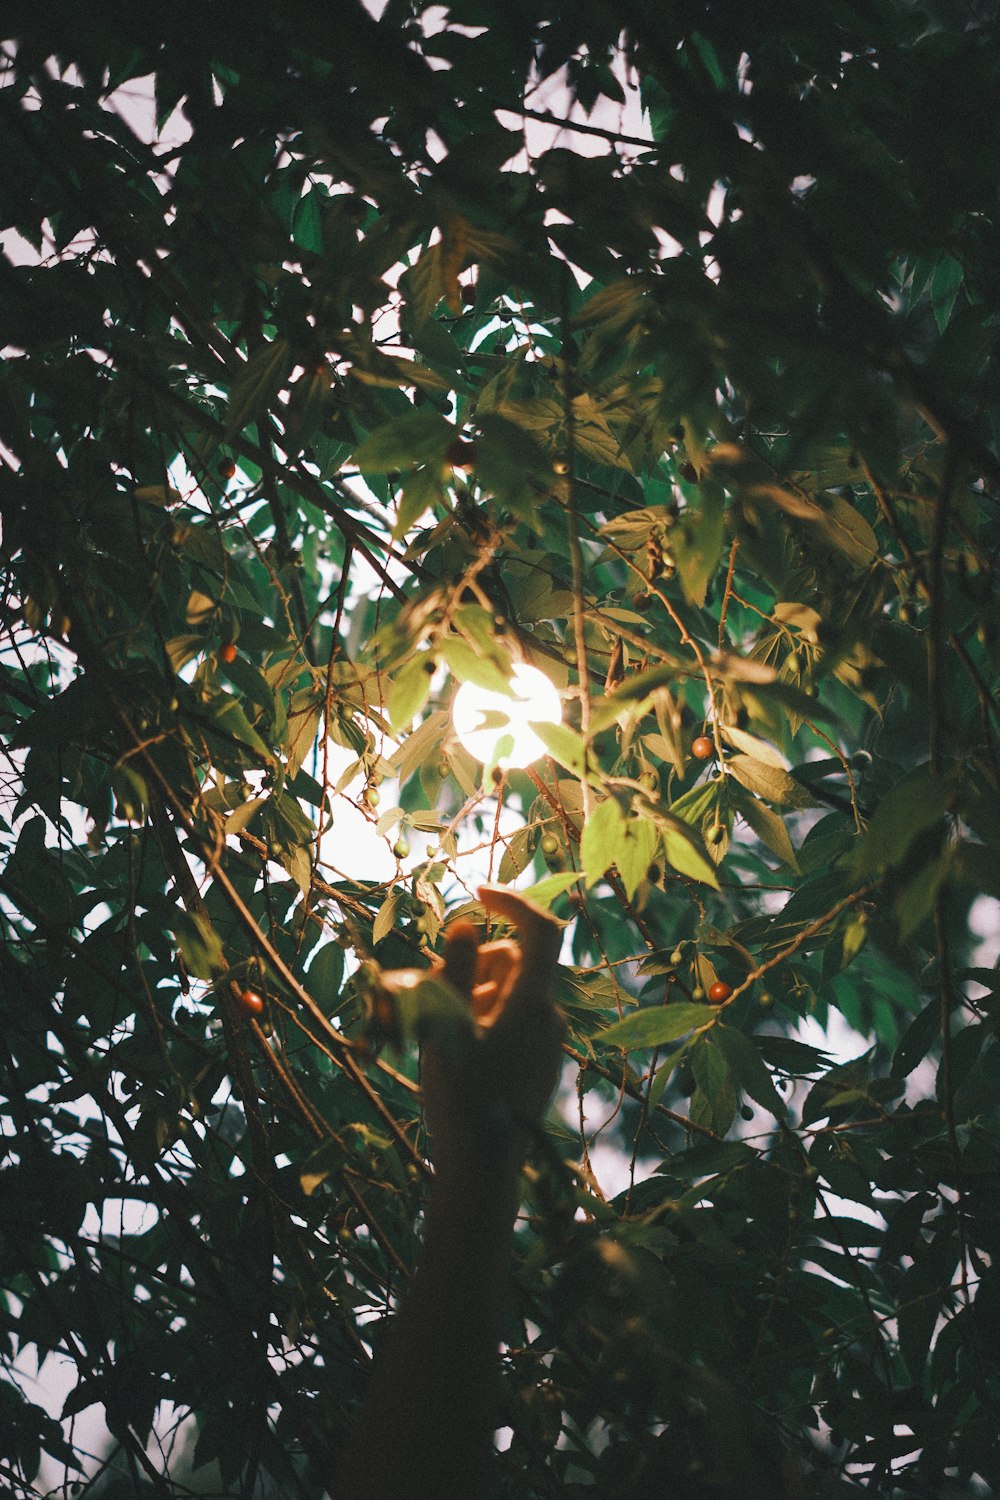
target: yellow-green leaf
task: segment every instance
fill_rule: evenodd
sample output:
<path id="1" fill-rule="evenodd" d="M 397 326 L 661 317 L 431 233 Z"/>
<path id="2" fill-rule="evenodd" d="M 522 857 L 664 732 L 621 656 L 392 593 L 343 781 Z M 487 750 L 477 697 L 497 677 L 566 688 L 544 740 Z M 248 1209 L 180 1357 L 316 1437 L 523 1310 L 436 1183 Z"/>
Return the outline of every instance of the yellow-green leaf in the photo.
<path id="1" fill-rule="evenodd" d="M 711 1024 L 717 1020 L 717 1013 L 712 1006 L 685 1002 L 645 1008 L 615 1023 L 600 1035 L 601 1043 L 618 1046 L 627 1051 L 658 1046 L 677 1039 L 695 1029 Z"/>
<path id="2" fill-rule="evenodd" d="M 815 806 L 815 800 L 806 789 L 785 770 L 748 756 L 740 754 L 732 757 L 726 762 L 727 768 L 740 784 L 755 794 L 779 805 L 800 808 Z"/>
<path id="3" fill-rule="evenodd" d="M 599 804 L 591 813 L 584 827 L 581 838 L 580 855 L 587 886 L 592 887 L 617 860 L 624 839 L 625 815 L 617 800 L 611 797 Z"/>
<path id="4" fill-rule="evenodd" d="M 429 696 L 434 667 L 433 659 L 427 652 L 413 656 L 395 673 L 387 688 L 387 705 L 391 727 L 395 734 L 405 730 L 424 706 Z"/>

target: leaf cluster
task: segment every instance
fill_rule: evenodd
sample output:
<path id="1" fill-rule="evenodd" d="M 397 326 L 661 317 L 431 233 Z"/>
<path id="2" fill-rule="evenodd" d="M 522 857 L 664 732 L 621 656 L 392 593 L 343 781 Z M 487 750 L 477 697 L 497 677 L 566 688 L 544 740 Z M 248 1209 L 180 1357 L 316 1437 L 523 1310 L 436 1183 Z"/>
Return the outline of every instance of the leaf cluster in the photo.
<path id="1" fill-rule="evenodd" d="M 989 139 L 1000 91 L 994 13 L 898 0 L 824 6 L 483 4 L 274 4 L 6 10 L 0 21 L 3 176 L 0 270 L 0 735 L 6 772 L 0 818 L 0 1108 L 5 1146 L 0 1254 L 0 1472 L 16 1494 L 75 1480 L 85 1492 L 321 1495 L 416 1257 L 429 1173 L 414 1049 L 376 1046 L 396 1030 L 373 974 L 428 967 L 454 917 L 486 924 L 472 893 L 482 874 L 526 886 L 568 926 L 559 997 L 567 1018 L 567 1086 L 530 1161 L 503 1355 L 501 1419 L 513 1436 L 490 1476 L 498 1495 L 934 1495 L 997 1490 L 998 1041 L 995 945 L 1000 835 L 996 598 L 1000 456 L 997 374 L 1000 161 Z M 538 727 L 546 756 L 495 781 L 454 737 L 449 706 L 460 681 L 506 693 L 516 661 L 541 666 L 562 693 L 564 723 Z M 69 1383 L 53 1415 L 30 1384 L 31 1363 Z M 94 1467 L 80 1421 L 98 1412 L 108 1461 Z"/>

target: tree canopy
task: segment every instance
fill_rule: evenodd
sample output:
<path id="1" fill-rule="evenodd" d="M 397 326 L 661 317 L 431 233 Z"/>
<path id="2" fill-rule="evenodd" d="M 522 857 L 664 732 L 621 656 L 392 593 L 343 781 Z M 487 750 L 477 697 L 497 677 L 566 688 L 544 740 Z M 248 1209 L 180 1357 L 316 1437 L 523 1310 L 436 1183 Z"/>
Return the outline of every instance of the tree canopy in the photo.
<path id="1" fill-rule="evenodd" d="M 976 938 L 1000 891 L 996 574 L 1000 488 L 1000 68 L 995 5 L 922 0 L 768 0 L 388 1 L 376 18 L 356 0 L 3 6 L 0 316 L 0 716 L 6 782 L 0 825 L 2 1183 L 0 1477 L 11 1492 L 320 1496 L 414 1261 L 428 1176 L 413 1036 L 399 1040 L 378 970 L 428 965 L 453 917 L 482 922 L 476 879 L 517 880 L 567 924 L 559 997 L 568 1021 L 564 1094 L 532 1152 L 501 1359 L 495 1496 L 971 1495 L 999 1488 L 998 979 Z M 477 763 L 453 733 L 449 705 L 461 681 L 504 692 L 519 662 L 538 666 L 561 692 L 563 723 L 539 727 L 546 753 L 524 771 Z M 389 863 L 379 878 L 360 873 L 359 818 Z M 96 1411 L 112 1444 L 99 1465 L 86 1452 Z"/>

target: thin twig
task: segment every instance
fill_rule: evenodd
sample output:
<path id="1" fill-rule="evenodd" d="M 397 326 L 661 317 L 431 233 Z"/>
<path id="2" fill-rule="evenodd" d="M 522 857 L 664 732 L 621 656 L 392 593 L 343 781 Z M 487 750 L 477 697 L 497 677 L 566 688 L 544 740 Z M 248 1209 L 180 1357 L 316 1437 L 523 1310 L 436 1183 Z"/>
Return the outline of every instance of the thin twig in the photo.
<path id="1" fill-rule="evenodd" d="M 572 387 L 574 363 L 572 356 L 574 351 L 570 335 L 569 282 L 572 274 L 568 265 L 563 269 L 562 288 L 562 389 L 566 443 L 565 457 L 566 471 L 566 507 L 568 538 L 572 572 L 573 622 L 584 755 L 589 759 L 590 723 L 591 710 L 585 625 L 584 572 L 574 476 L 575 460 L 575 416 Z M 586 773 L 581 780 L 582 803 L 585 820 L 589 819 L 592 808 L 592 791 Z"/>

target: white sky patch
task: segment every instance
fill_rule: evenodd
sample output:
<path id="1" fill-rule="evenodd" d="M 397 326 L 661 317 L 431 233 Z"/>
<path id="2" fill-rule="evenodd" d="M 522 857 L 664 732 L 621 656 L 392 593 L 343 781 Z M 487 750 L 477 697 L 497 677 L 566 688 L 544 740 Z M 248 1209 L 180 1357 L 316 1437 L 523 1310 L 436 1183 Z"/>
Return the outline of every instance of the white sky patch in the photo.
<path id="1" fill-rule="evenodd" d="M 968 917 L 969 931 L 979 941 L 971 962 L 974 966 L 983 968 L 994 967 L 1000 962 L 1000 901 L 987 895 L 980 895 L 971 905 Z"/>
<path id="2" fill-rule="evenodd" d="M 367 783 L 361 772 L 332 799 L 332 825 L 320 838 L 320 862 L 327 879 L 331 869 L 341 876 L 354 880 L 390 882 L 396 878 L 399 866 L 391 850 L 393 839 L 378 835 L 376 831 L 377 813 L 363 811 L 359 805 Z M 334 786 L 357 758 L 352 750 L 330 743 L 327 750 L 327 775 Z M 380 798 L 379 810 L 393 806 L 397 799 L 398 783 L 384 780 L 379 786 Z M 388 759 L 395 747 L 388 741 L 383 753 Z"/>

